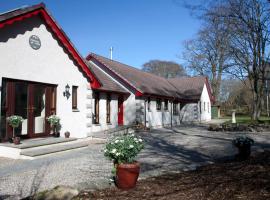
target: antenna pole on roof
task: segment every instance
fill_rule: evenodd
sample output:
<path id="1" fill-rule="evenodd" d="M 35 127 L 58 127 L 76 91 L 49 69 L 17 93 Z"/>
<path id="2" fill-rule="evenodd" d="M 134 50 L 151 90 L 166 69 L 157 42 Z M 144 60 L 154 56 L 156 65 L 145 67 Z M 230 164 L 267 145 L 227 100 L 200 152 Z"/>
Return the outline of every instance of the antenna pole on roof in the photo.
<path id="1" fill-rule="evenodd" d="M 111 45 L 110 50 L 110 59 L 113 60 L 113 47 Z"/>

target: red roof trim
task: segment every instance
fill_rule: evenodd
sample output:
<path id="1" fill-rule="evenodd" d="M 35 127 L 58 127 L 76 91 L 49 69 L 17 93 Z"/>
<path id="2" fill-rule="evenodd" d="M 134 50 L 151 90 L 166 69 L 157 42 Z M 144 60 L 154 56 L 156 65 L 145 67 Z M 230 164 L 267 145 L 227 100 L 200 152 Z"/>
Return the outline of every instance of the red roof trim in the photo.
<path id="1" fill-rule="evenodd" d="M 81 57 L 72 45 L 65 34 L 63 32 L 52 18 L 48 13 L 45 8 L 43 4 L 39 5 L 42 6 L 35 10 L 9 19 L 1 23 L 0 24 L 0 28 L 2 28 L 7 25 L 10 25 L 17 21 L 21 21 L 27 18 L 30 18 L 39 14 L 42 16 L 47 24 L 52 30 L 56 35 L 59 40 L 61 41 L 64 46 L 73 57 L 74 59 L 81 68 L 86 75 L 90 79 L 91 87 L 95 89 L 99 88 L 101 85 L 95 76 L 86 65 Z"/>
<path id="2" fill-rule="evenodd" d="M 117 77 L 120 79 L 136 91 L 135 94 L 136 97 L 140 97 L 143 96 L 143 93 L 140 91 L 126 80 L 120 76 L 120 75 L 116 73 L 112 70 L 104 63 L 97 58 L 90 54 L 86 57 L 86 61 L 87 59 L 88 61 L 92 59 L 96 60 L 98 62 L 112 73 Z"/>

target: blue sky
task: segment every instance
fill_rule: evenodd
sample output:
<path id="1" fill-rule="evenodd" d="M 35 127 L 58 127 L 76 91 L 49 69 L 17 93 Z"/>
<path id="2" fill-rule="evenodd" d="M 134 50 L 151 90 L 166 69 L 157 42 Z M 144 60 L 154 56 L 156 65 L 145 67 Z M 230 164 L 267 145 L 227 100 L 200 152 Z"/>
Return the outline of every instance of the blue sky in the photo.
<path id="1" fill-rule="evenodd" d="M 114 51 L 113 55 L 114 59 L 139 68 L 146 62 L 152 59 L 156 59 L 174 61 L 180 64 L 184 62 L 180 57 L 183 50 L 183 41 L 193 38 L 200 26 L 200 21 L 190 16 L 189 11 L 182 7 L 182 0 L 43 0 L 50 12 L 69 37 L 73 43 L 83 56 L 86 56 L 90 51 L 108 57 L 110 45 L 114 47 Z M 0 12 L 4 12 L 25 5 L 33 5 L 41 2 L 37 0 L 0 0 Z"/>

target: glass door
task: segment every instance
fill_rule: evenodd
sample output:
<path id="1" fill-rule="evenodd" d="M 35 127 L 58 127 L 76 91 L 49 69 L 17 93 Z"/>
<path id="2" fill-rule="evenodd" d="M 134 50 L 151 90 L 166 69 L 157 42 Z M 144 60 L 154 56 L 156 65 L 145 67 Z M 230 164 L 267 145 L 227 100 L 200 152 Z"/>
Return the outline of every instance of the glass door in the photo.
<path id="1" fill-rule="evenodd" d="M 15 130 L 15 134 L 18 135 L 27 135 L 28 133 L 28 121 L 29 123 L 28 114 L 28 84 L 23 82 L 16 82 L 15 85 L 15 100 L 14 111 L 14 115 L 17 115 L 21 116 L 24 120 L 21 125 L 17 128 Z"/>
<path id="2" fill-rule="evenodd" d="M 34 92 L 33 96 L 34 100 L 33 103 L 34 103 L 33 107 L 34 111 L 34 133 L 36 134 L 45 133 L 46 114 L 45 110 L 46 108 L 46 87 L 42 85 L 35 85 L 34 88 Z"/>
<path id="3" fill-rule="evenodd" d="M 45 119 L 50 115 L 56 113 L 56 86 L 39 83 L 8 79 L 3 79 L 1 93 L 1 99 L 0 132 L 0 137 L 1 141 L 6 141 L 12 137 L 12 128 L 8 125 L 6 121 L 6 117 L 13 115 L 17 115 L 22 116 L 24 120 L 21 125 L 17 128 L 15 130 L 16 135 L 27 138 L 46 136 L 50 134 L 50 128 L 48 123 Z"/>

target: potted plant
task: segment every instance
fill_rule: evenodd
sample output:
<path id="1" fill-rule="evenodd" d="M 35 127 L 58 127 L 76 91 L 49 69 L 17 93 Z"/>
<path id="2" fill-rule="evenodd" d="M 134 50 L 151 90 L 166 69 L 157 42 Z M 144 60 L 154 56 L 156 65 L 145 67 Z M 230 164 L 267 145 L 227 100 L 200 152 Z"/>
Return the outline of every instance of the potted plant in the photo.
<path id="1" fill-rule="evenodd" d="M 126 134 L 121 136 L 115 137 L 108 141 L 105 147 L 104 151 L 104 155 L 108 158 L 114 162 L 114 166 L 116 173 L 115 182 L 117 187 L 123 189 L 130 189 L 134 187 L 135 187 L 139 174 L 140 169 L 140 165 L 139 164 L 135 159 L 138 154 L 144 147 L 143 141 L 141 138 L 137 137 L 133 134 Z"/>
<path id="2" fill-rule="evenodd" d="M 60 125 L 60 118 L 58 116 L 54 115 L 50 115 L 47 119 L 47 120 L 50 124 L 51 128 L 53 132 L 53 136 L 58 137 L 60 136 L 60 134 L 58 130 L 58 129 Z"/>
<path id="3" fill-rule="evenodd" d="M 241 159 L 246 159 L 250 156 L 251 150 L 251 146 L 254 144 L 254 140 L 246 136 L 238 136 L 240 137 L 235 138 L 232 142 L 234 146 L 238 148 L 238 154 L 237 156 Z"/>
<path id="4" fill-rule="evenodd" d="M 67 131 L 65 133 L 64 132 L 65 138 L 69 138 L 70 137 L 70 133 L 71 132 Z"/>
<path id="5" fill-rule="evenodd" d="M 12 139 L 13 143 L 17 145 L 18 144 L 20 144 L 20 137 L 16 136 L 15 131 L 16 127 L 17 129 L 23 121 L 24 119 L 20 116 L 16 115 L 12 115 L 12 116 L 7 117 L 7 121 L 9 125 L 13 128 L 13 135 Z"/>

